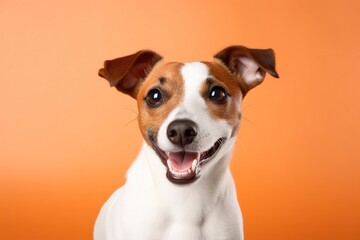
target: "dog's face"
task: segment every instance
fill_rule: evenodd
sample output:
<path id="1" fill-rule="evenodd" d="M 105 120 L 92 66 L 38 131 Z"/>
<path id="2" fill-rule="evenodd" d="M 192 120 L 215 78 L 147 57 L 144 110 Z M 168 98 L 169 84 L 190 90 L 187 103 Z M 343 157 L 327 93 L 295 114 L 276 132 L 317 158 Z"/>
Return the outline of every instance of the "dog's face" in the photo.
<path id="1" fill-rule="evenodd" d="M 239 128 L 241 116 L 240 108 L 242 99 L 249 90 L 262 82 L 266 71 L 277 78 L 273 50 L 257 50 L 238 46 L 225 49 L 216 55 L 214 62 L 174 63 L 168 63 L 161 61 L 161 57 L 152 51 L 141 51 L 132 55 L 105 62 L 105 67 L 98 73 L 119 90 L 137 99 L 139 114 L 138 119 L 141 132 L 148 145 L 152 147 L 159 157 L 167 170 L 166 176 L 171 182 L 179 184 L 190 183 L 199 178 L 201 174 L 206 174 L 207 169 L 216 166 L 223 156 L 231 150 L 233 141 Z"/>
<path id="2" fill-rule="evenodd" d="M 218 63 L 202 63 L 198 62 L 185 64 L 177 63 L 165 63 L 161 62 L 155 67 L 142 85 L 137 96 L 139 112 L 139 121 L 140 129 L 147 143 L 154 148 L 164 164 L 167 168 L 167 176 L 170 181 L 177 183 L 187 183 L 197 179 L 209 163 L 220 159 L 222 147 L 226 146 L 225 142 L 236 135 L 240 121 L 240 105 L 242 97 L 241 89 L 228 71 Z"/>

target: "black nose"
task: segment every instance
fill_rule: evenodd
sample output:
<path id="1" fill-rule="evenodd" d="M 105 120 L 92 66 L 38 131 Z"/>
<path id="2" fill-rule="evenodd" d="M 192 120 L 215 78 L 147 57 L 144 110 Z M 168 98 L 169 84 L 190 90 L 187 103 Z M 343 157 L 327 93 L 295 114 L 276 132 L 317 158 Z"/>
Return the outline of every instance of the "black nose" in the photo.
<path id="1" fill-rule="evenodd" d="M 167 135 L 169 140 L 174 144 L 183 147 L 188 144 L 191 144 L 197 134 L 197 125 L 193 121 L 187 120 L 176 120 L 169 124 L 168 128 L 167 129 Z"/>

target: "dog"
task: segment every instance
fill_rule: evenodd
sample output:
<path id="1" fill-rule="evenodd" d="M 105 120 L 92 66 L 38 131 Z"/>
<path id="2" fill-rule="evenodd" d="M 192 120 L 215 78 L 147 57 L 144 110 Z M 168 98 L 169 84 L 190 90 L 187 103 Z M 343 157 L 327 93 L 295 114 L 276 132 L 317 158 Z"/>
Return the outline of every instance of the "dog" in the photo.
<path id="1" fill-rule="evenodd" d="M 144 143 L 138 156 L 128 171 L 125 185 L 114 192 L 101 209 L 95 224 L 94 233 L 94 240 L 243 240 L 243 223 L 241 211 L 237 199 L 235 185 L 229 169 L 229 165 L 236 136 L 240 126 L 242 100 L 249 91 L 263 81 L 266 73 L 278 78 L 275 68 L 275 57 L 273 49 L 253 49 L 242 46 L 230 46 L 217 53 L 212 62 L 193 62 L 189 63 L 165 62 L 162 57 L 154 51 L 142 50 L 134 54 L 107 61 L 99 71 L 99 75 L 109 81 L 110 85 L 137 100 L 139 128 L 144 139 Z"/>

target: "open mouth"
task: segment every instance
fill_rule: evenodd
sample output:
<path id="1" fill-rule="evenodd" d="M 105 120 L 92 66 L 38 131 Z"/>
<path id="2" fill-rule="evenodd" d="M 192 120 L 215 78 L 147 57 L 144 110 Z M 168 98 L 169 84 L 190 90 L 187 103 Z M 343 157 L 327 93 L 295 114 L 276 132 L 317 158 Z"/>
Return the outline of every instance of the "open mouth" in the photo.
<path id="1" fill-rule="evenodd" d="M 201 167 L 210 161 L 217 153 L 225 141 L 225 138 L 219 138 L 214 144 L 211 148 L 206 151 L 202 152 L 189 152 L 185 151 L 175 152 L 165 152 L 160 149 L 156 143 L 153 138 L 150 138 L 153 146 L 152 146 L 155 151 L 161 159 L 163 163 L 167 168 L 167 172 L 166 175 L 169 181 L 178 184 L 185 184 L 190 183 L 196 180 L 200 175 Z"/>

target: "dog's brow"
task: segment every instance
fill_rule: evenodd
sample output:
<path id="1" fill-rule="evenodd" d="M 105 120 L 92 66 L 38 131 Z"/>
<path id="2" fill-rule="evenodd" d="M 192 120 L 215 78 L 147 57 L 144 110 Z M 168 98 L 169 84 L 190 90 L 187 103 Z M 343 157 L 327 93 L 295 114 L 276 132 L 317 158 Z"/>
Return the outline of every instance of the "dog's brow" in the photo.
<path id="1" fill-rule="evenodd" d="M 209 77 L 206 79 L 206 83 L 210 86 L 214 81 L 215 80 L 211 77 Z"/>
<path id="2" fill-rule="evenodd" d="M 164 85 L 167 79 L 164 77 L 159 77 L 159 81 L 161 85 Z"/>

